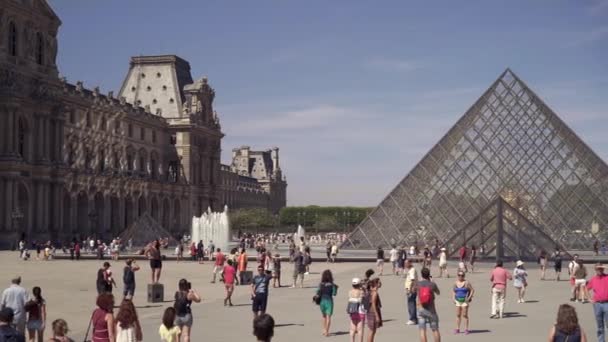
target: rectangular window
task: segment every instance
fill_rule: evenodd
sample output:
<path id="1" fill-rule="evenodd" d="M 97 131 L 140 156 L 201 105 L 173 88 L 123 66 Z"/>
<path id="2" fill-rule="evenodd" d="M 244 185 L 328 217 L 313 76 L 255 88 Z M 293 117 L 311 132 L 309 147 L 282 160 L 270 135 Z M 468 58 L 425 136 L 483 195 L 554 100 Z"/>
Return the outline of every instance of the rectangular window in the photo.
<path id="1" fill-rule="evenodd" d="M 156 131 L 153 130 L 152 133 L 152 142 L 155 143 L 156 143 Z"/>
<path id="2" fill-rule="evenodd" d="M 133 134 L 133 128 L 132 124 L 129 124 L 128 127 L 128 137 L 131 138 Z"/>
<path id="3" fill-rule="evenodd" d="M 121 125 L 120 121 L 116 120 L 115 123 L 114 132 L 117 134 L 121 133 L 120 132 Z"/>
<path id="4" fill-rule="evenodd" d="M 145 129 L 146 128 L 142 127 L 140 129 L 140 140 L 145 140 Z"/>
<path id="5" fill-rule="evenodd" d="M 176 136 L 175 134 L 171 134 L 169 139 L 169 143 L 172 145 L 176 145 Z"/>

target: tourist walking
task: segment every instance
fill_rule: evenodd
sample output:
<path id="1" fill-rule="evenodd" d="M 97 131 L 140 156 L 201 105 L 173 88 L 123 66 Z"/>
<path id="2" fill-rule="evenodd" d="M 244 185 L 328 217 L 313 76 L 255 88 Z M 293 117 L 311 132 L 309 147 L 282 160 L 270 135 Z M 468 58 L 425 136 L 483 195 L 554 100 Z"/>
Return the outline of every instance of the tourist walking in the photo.
<path id="1" fill-rule="evenodd" d="M 366 311 L 363 303 L 364 291 L 362 288 L 362 281 L 358 278 L 353 278 L 351 283 L 352 287 L 348 294 L 347 314 L 350 316 L 350 341 L 355 342 L 357 336 L 358 334 L 358 341 L 363 342 L 364 336 L 364 326 Z"/>
<path id="2" fill-rule="evenodd" d="M 53 321 L 51 326 L 53 335 L 48 342 L 74 342 L 74 340 L 68 337 L 67 334 L 69 330 L 67 322 L 63 319 L 60 318 Z"/>
<path id="3" fill-rule="evenodd" d="M 180 328 L 175 324 L 176 315 L 176 311 L 174 307 L 169 307 L 164 310 L 161 324 L 158 331 L 162 342 L 179 342 L 179 339 L 181 332 Z"/>
<path id="4" fill-rule="evenodd" d="M 409 258 L 405 263 L 405 288 L 407 300 L 407 304 L 409 319 L 406 324 L 409 325 L 414 325 L 418 324 L 417 311 L 417 303 L 416 290 L 418 279 L 417 272 L 411 260 Z"/>
<path id="5" fill-rule="evenodd" d="M 557 315 L 556 322 L 551 328 L 549 336 L 549 342 L 586 342 L 587 340 L 586 336 L 579 324 L 575 308 L 568 304 L 563 304 L 559 306 Z"/>
<path id="6" fill-rule="evenodd" d="M 306 271 L 306 267 L 304 261 L 304 256 L 302 252 L 296 251 L 293 258 L 294 265 L 293 278 L 293 285 L 290 287 L 295 288 L 297 284 L 298 278 L 300 279 L 300 287 L 303 288 L 303 286 L 304 276 Z"/>
<path id="7" fill-rule="evenodd" d="M 599 262 L 595 267 L 596 275 L 591 279 L 587 285 L 587 289 L 593 291 L 593 306 L 597 327 L 597 336 L 599 342 L 605 342 L 605 329 L 606 321 L 608 321 L 608 277 L 605 273 L 605 266 Z"/>
<path id="8" fill-rule="evenodd" d="M 272 260 L 273 266 L 272 271 L 273 287 L 276 288 L 280 288 L 281 286 L 281 259 L 280 254 L 276 253 L 274 257 Z"/>
<path id="9" fill-rule="evenodd" d="M 329 336 L 329 332 L 331 323 L 331 318 L 333 314 L 333 306 L 334 308 L 333 297 L 337 295 L 337 290 L 338 286 L 334 282 L 332 272 L 329 270 L 325 270 L 322 274 L 320 283 L 318 286 L 316 293 L 317 298 L 319 298 L 319 303 L 320 309 L 322 316 L 322 336 Z"/>
<path id="10" fill-rule="evenodd" d="M 520 260 L 516 261 L 516 266 L 513 272 L 513 285 L 517 291 L 518 297 L 517 303 L 526 303 L 524 298 L 527 286 L 528 286 L 527 279 L 528 274 L 524 266 L 524 262 Z"/>
<path id="11" fill-rule="evenodd" d="M 244 273 L 247 269 L 247 261 L 248 263 L 246 249 L 241 247 L 241 251 L 237 259 L 238 263 L 238 273 L 239 283 L 242 284 L 244 283 L 244 278 L 243 280 Z"/>
<path id="12" fill-rule="evenodd" d="M 588 303 L 588 294 L 586 288 L 587 281 L 586 279 L 587 275 L 587 271 L 582 260 L 578 259 L 577 260 L 573 269 L 574 284 L 573 291 L 573 298 L 583 303 Z"/>
<path id="13" fill-rule="evenodd" d="M 141 268 L 137 264 L 135 260 L 130 258 L 126 260 L 125 264 L 126 264 L 123 270 L 123 282 L 124 286 L 123 295 L 125 298 L 132 299 L 134 295 L 136 286 L 135 276 L 135 272 Z"/>
<path id="14" fill-rule="evenodd" d="M 440 249 L 439 260 L 439 264 L 438 262 L 439 268 L 439 278 L 442 278 L 444 273 L 445 273 L 446 277 L 449 278 L 449 274 L 447 268 L 447 257 L 446 248 L 442 248 Z"/>
<path id="15" fill-rule="evenodd" d="M 432 253 L 428 246 L 424 248 L 423 253 L 423 267 L 425 267 L 431 269 L 432 259 Z"/>
<path id="16" fill-rule="evenodd" d="M 0 305 L 0 309 L 8 308 L 12 309 L 13 315 L 10 321 L 21 334 L 25 334 L 26 318 L 25 305 L 28 301 L 29 297 L 26 289 L 20 286 L 21 282 L 21 276 L 16 276 L 11 281 L 11 285 L 3 291 Z"/>
<path id="17" fill-rule="evenodd" d="M 150 262 L 151 274 L 151 278 L 152 284 L 158 283 L 161 275 L 162 267 L 162 259 L 160 249 L 160 243 L 158 239 L 153 242 L 153 243 L 149 245 L 146 251 L 146 255 Z"/>
<path id="18" fill-rule="evenodd" d="M 228 260 L 226 265 L 223 270 L 223 275 L 226 293 L 226 296 L 224 300 L 224 306 L 233 306 L 231 299 L 234 290 L 234 286 L 236 278 L 236 270 L 233 265 L 233 260 Z"/>
<path id="19" fill-rule="evenodd" d="M 378 328 L 382 327 L 382 318 L 381 309 L 382 305 L 378 291 L 382 285 L 382 284 L 379 278 L 373 278 L 368 284 L 369 297 L 370 303 L 369 308 L 366 312 L 366 320 L 368 331 L 368 337 L 367 342 L 373 342 Z"/>
<path id="20" fill-rule="evenodd" d="M 258 269 L 258 274 L 253 279 L 251 287 L 252 309 L 254 318 L 266 312 L 268 299 L 269 289 L 269 284 L 272 276 L 264 271 L 263 267 L 259 264 Z"/>
<path id="21" fill-rule="evenodd" d="M 406 246 L 401 246 L 399 250 L 398 259 L 398 271 L 400 274 L 404 274 L 405 267 L 405 263 L 407 259 L 407 253 L 405 247 Z"/>
<path id="22" fill-rule="evenodd" d="M 471 267 L 471 273 L 474 273 L 474 265 L 476 261 L 477 257 L 477 247 L 474 245 L 472 245 L 470 251 L 469 263 Z"/>
<path id="23" fill-rule="evenodd" d="M 105 292 L 107 293 L 101 293 L 97 298 L 96 303 L 97 307 L 94 311 L 91 318 L 92 334 L 92 342 L 116 342 L 115 325 L 115 321 L 113 313 L 114 299 L 113 294 Z M 87 337 L 85 336 L 85 341 Z"/>
<path id="24" fill-rule="evenodd" d="M 326 248 L 326 261 L 327 263 L 331 262 L 331 254 L 332 244 L 331 240 L 327 240 L 325 248 Z"/>
<path id="25" fill-rule="evenodd" d="M 184 250 L 184 246 L 182 240 L 180 239 L 176 248 L 176 261 L 179 262 L 183 259 Z"/>
<path id="26" fill-rule="evenodd" d="M 0 337 L 2 341 L 6 341 L 25 342 L 25 336 L 19 331 L 13 327 L 14 317 L 14 313 L 12 308 L 8 307 L 3 307 L 5 308 L 0 309 Z"/>
<path id="27" fill-rule="evenodd" d="M 541 276 L 540 277 L 541 280 L 545 280 L 546 271 L 547 261 L 547 252 L 543 249 L 542 248 L 539 254 L 538 262 L 540 267 Z"/>
<path id="28" fill-rule="evenodd" d="M 430 271 L 428 268 L 424 268 L 420 271 L 422 279 L 417 284 L 416 289 L 418 300 L 418 308 L 417 312 L 418 316 L 418 324 L 421 342 L 427 342 L 427 323 L 433 334 L 433 338 L 435 342 L 439 342 L 441 338 L 439 330 L 439 319 L 435 305 L 435 296 L 440 294 L 440 291 L 436 284 L 431 279 Z"/>
<path id="29" fill-rule="evenodd" d="M 459 250 L 459 262 L 463 264 L 463 268 L 465 272 L 468 272 L 467 263 L 468 249 L 465 243 Z"/>
<path id="30" fill-rule="evenodd" d="M 225 255 L 222 253 L 220 248 L 217 248 L 217 252 L 216 252 L 214 265 L 213 272 L 213 277 L 211 283 L 215 283 L 217 274 L 220 273 L 223 269 L 225 261 Z"/>
<path id="31" fill-rule="evenodd" d="M 44 341 L 44 330 L 45 330 L 47 314 L 46 309 L 46 303 L 41 294 L 41 288 L 37 286 L 32 289 L 32 298 L 26 303 L 24 308 L 28 315 L 26 327 L 27 327 L 28 335 L 30 341 L 36 341 L 40 342 Z"/>
<path id="32" fill-rule="evenodd" d="M 196 261 L 197 259 L 197 248 L 195 242 L 192 242 L 190 245 L 190 256 L 192 261 Z"/>
<path id="33" fill-rule="evenodd" d="M 398 251 L 395 245 L 393 245 L 392 248 L 389 253 L 389 260 L 391 264 L 392 268 L 392 271 L 393 275 L 397 275 L 398 273 Z"/>
<path id="34" fill-rule="evenodd" d="M 560 282 L 560 276 L 562 269 L 562 264 L 563 258 L 559 249 L 558 249 L 553 253 L 554 268 L 556 276 L 555 280 Z"/>
<path id="35" fill-rule="evenodd" d="M 253 323 L 253 333 L 255 337 L 256 335 L 257 342 L 271 342 L 274 332 L 275 323 L 273 317 L 267 314 L 262 314 L 254 318 Z"/>
<path id="36" fill-rule="evenodd" d="M 337 242 L 334 241 L 332 244 L 331 253 L 331 262 L 334 263 L 336 262 L 336 260 L 338 252 L 338 247 Z"/>
<path id="37" fill-rule="evenodd" d="M 382 247 L 383 246 L 378 246 L 377 251 L 377 259 L 376 264 L 377 268 L 377 272 L 379 276 L 382 276 L 383 272 L 384 262 L 384 251 Z"/>
<path id="38" fill-rule="evenodd" d="M 491 310 L 491 314 L 490 318 L 503 318 L 505 301 L 506 295 L 506 287 L 507 281 L 512 279 L 511 275 L 508 271 L 503 268 L 503 263 L 500 259 L 496 261 L 496 265 L 491 274 L 492 289 Z"/>
<path id="39" fill-rule="evenodd" d="M 195 290 L 191 288 L 191 283 L 185 279 L 181 279 L 178 283 L 178 289 L 174 296 L 175 301 L 173 306 L 176 312 L 175 324 L 178 326 L 181 332 L 180 337 L 181 341 L 188 342 L 190 341 L 190 335 L 193 322 L 193 318 L 191 308 L 192 302 L 199 303 L 201 302 L 201 298 Z"/>
<path id="40" fill-rule="evenodd" d="M 468 313 L 470 304 L 474 294 L 474 290 L 470 282 L 465 279 L 466 274 L 461 271 L 457 273 L 457 279 L 455 283 L 453 288 L 454 300 L 456 307 L 456 328 L 454 331 L 455 335 L 460 333 L 461 321 L 464 320 L 465 326 L 464 334 L 469 334 L 469 318 Z"/>
<path id="41" fill-rule="evenodd" d="M 118 312 L 116 316 L 116 342 L 130 342 L 143 341 L 143 335 L 141 327 L 135 307 L 132 301 L 128 299 L 124 299 L 121 304 Z"/>
<path id="42" fill-rule="evenodd" d="M 303 259 L 305 266 L 305 275 L 309 275 L 310 273 L 310 266 L 312 263 L 311 251 L 309 246 L 307 246 L 305 247 L 304 256 L 304 261 Z"/>
<path id="43" fill-rule="evenodd" d="M 102 268 L 98 269 L 97 278 L 96 284 L 98 295 L 104 293 L 112 293 L 113 287 L 116 284 L 112 276 L 112 273 L 110 269 L 110 262 L 104 262 Z"/>

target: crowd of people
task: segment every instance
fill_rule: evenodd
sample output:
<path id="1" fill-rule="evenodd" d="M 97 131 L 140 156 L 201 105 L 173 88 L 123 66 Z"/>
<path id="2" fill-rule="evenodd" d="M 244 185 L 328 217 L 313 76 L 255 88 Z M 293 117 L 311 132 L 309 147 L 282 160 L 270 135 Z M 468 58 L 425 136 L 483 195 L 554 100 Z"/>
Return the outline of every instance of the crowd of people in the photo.
<path id="1" fill-rule="evenodd" d="M 466 275 L 473 272 L 478 249 L 462 246 L 459 250 L 454 282 L 448 291 L 440 288 L 430 275 L 434 260 L 438 261 L 436 269 L 439 277 L 449 277 L 446 247 L 424 248 L 420 258 L 412 258 L 405 247 L 392 246 L 388 256 L 393 275 L 402 277 L 407 301 L 407 325 L 418 325 L 419 341 L 428 341 L 426 329 L 430 329 L 433 341 L 440 341 L 439 314 L 435 303 L 436 297 L 446 292 L 455 306 L 454 334 L 468 334 L 472 331 L 469 311 L 478 287 L 488 287 L 491 293 L 490 319 L 501 319 L 505 317 L 506 294 L 510 282 L 515 290 L 518 303 L 524 303 L 529 276 L 524 261 L 518 259 L 512 271 L 507 270 L 501 260 L 497 260 L 489 276 L 489 284 L 472 284 Z M 189 243 L 193 260 L 203 263 L 207 260 L 213 263 L 211 282 L 221 281 L 225 290 L 224 306 L 233 306 L 232 296 L 237 285 L 248 286 L 250 291 L 254 334 L 259 341 L 270 341 L 273 335 L 274 320 L 267 312 L 271 288 L 281 287 L 281 256 L 268 248 L 263 240 L 256 244 L 256 274 L 250 276 L 248 270 L 247 239 L 243 238 L 238 247 L 230 250 L 227 254 L 210 241 L 206 250 L 202 241 Z M 95 309 L 91 316 L 87 334 L 94 342 L 121 342 L 142 341 L 144 337 L 133 300 L 136 287 L 135 274 L 142 269 L 134 259 L 127 258 L 122 271 L 122 295 L 116 294 L 117 283 L 109 261 L 105 261 L 97 273 L 96 288 L 98 292 Z M 345 310 L 350 320 L 349 334 L 351 342 L 373 342 L 383 324 L 381 292 L 386 254 L 380 245 L 376 253 L 376 268 L 367 270 L 362 277 L 352 277 L 351 287 L 345 295 L 348 299 Z M 3 291 L 0 306 L 0 342 L 11 336 L 16 341 L 24 341 L 26 332 L 30 341 L 43 341 L 46 328 L 47 306 L 40 287 L 33 287 L 31 293 L 21 286 L 21 277 L 14 277 L 10 287 Z M 608 276 L 604 273 L 605 267 L 600 264 L 595 265 L 595 275 L 590 279 L 583 261 L 575 254 L 568 266 L 571 287 L 570 300 L 585 303 L 592 300 L 598 326 L 597 335 L 599 341 L 604 341 L 604 323 L 608 318 Z M 158 332 L 159 340 L 168 342 L 189 341 L 194 321 L 192 306 L 204 300 L 184 277 L 178 281 L 172 304 L 162 315 Z M 329 267 L 321 273 L 321 278 L 313 297 L 314 304 L 318 305 L 321 317 L 321 336 L 330 336 L 335 297 L 340 295 L 332 271 Z M 579 324 L 575 308 L 567 303 L 559 306 L 556 323 L 550 330 L 550 341 L 586 341 L 586 336 Z M 290 241 L 289 260 L 293 267 L 292 288 L 303 287 L 305 275 L 309 274 L 312 261 L 309 244 L 303 238 L 298 241 Z M 162 266 L 162 241 L 156 240 L 147 245 L 143 252 L 149 259 L 152 285 L 160 282 Z M 541 267 L 540 279 L 545 281 L 548 258 L 553 260 L 556 279 L 560 276 L 563 254 L 557 250 L 550 255 L 541 250 L 538 260 Z M 67 335 L 68 327 L 66 320 L 58 319 L 51 323 L 51 341 L 72 341 Z M 328 267 L 334 261 L 337 253 L 336 242 L 329 240 L 326 246 Z"/>

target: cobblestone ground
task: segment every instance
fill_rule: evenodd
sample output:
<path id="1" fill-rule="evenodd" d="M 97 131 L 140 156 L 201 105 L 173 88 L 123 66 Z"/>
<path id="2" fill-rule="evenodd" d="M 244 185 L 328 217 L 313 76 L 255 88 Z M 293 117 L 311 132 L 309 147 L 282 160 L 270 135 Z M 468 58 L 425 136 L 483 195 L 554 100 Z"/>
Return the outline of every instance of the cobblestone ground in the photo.
<path id="1" fill-rule="evenodd" d="M 553 282 L 553 273 L 549 272 L 549 281 L 539 281 L 539 272 L 533 264 L 529 268 L 528 303 L 517 304 L 512 286 L 508 289 L 506 310 L 508 317 L 501 320 L 489 320 L 490 300 L 489 272 L 492 264 L 480 264 L 476 272 L 468 277 L 477 291 L 470 310 L 472 335 L 454 335 L 454 307 L 449 297 L 454 279 L 436 279 L 442 293 L 437 302 L 443 341 L 533 341 L 546 340 L 549 329 L 554 320 L 558 305 L 569 299 L 569 285 L 567 281 Z M 345 313 L 347 291 L 353 276 L 361 277 L 367 268 L 374 267 L 372 263 L 346 263 L 329 264 L 317 262 L 312 265 L 312 274 L 306 278 L 304 289 L 279 288 L 271 289 L 268 312 L 273 315 L 277 324 L 274 341 L 308 342 L 313 341 L 348 341 L 348 319 Z M 94 305 L 96 272 L 101 263 L 97 261 L 73 261 L 65 260 L 43 261 L 19 261 L 15 252 L 1 252 L 0 257 L 0 279 L 7 287 L 13 275 L 22 275 L 24 287 L 41 286 L 48 306 L 48 322 L 60 317 L 67 320 L 71 330 L 71 337 L 78 341 L 82 339 Z M 165 284 L 165 301 L 172 297 L 180 278 L 186 277 L 203 297 L 203 303 L 193 305 L 194 323 L 192 341 L 252 341 L 249 287 L 237 287 L 233 299 L 234 307 L 223 307 L 223 287 L 221 283 L 210 284 L 211 263 L 200 264 L 189 262 L 166 261 L 160 281 Z M 381 276 L 383 284 L 380 293 L 383 305 L 384 327 L 378 331 L 377 341 L 417 340 L 417 327 L 404 325 L 407 317 L 402 278 L 390 275 Z M 333 335 L 327 338 L 321 336 L 320 312 L 310 299 L 320 278 L 320 272 L 327 268 L 331 269 L 340 288 L 337 295 L 332 326 Z M 172 303 L 146 303 L 146 284 L 150 276 L 148 265 L 143 263 L 141 272 L 137 272 L 137 286 L 135 301 L 144 331 L 144 341 L 159 341 L 157 332 L 163 310 Z M 595 340 L 595 325 L 591 304 L 576 303 L 579 319 L 590 340 Z M 119 288 L 114 291 L 118 294 L 122 289 L 122 273 L 123 261 L 112 262 Z M 283 263 L 283 284 L 289 284 L 292 265 Z M 391 274 L 387 264 L 386 274 Z"/>

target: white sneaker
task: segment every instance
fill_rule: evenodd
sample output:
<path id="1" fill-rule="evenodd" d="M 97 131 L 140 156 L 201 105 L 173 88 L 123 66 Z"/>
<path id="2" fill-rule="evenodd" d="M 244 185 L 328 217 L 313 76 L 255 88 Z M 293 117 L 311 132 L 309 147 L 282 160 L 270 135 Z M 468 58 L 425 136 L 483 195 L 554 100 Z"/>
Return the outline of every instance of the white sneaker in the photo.
<path id="1" fill-rule="evenodd" d="M 414 321 L 410 320 L 406 322 L 406 325 L 416 325 L 416 323 Z"/>
<path id="2" fill-rule="evenodd" d="M 303 274 L 308 275 L 309 275 L 309 272 L 306 272 Z"/>

